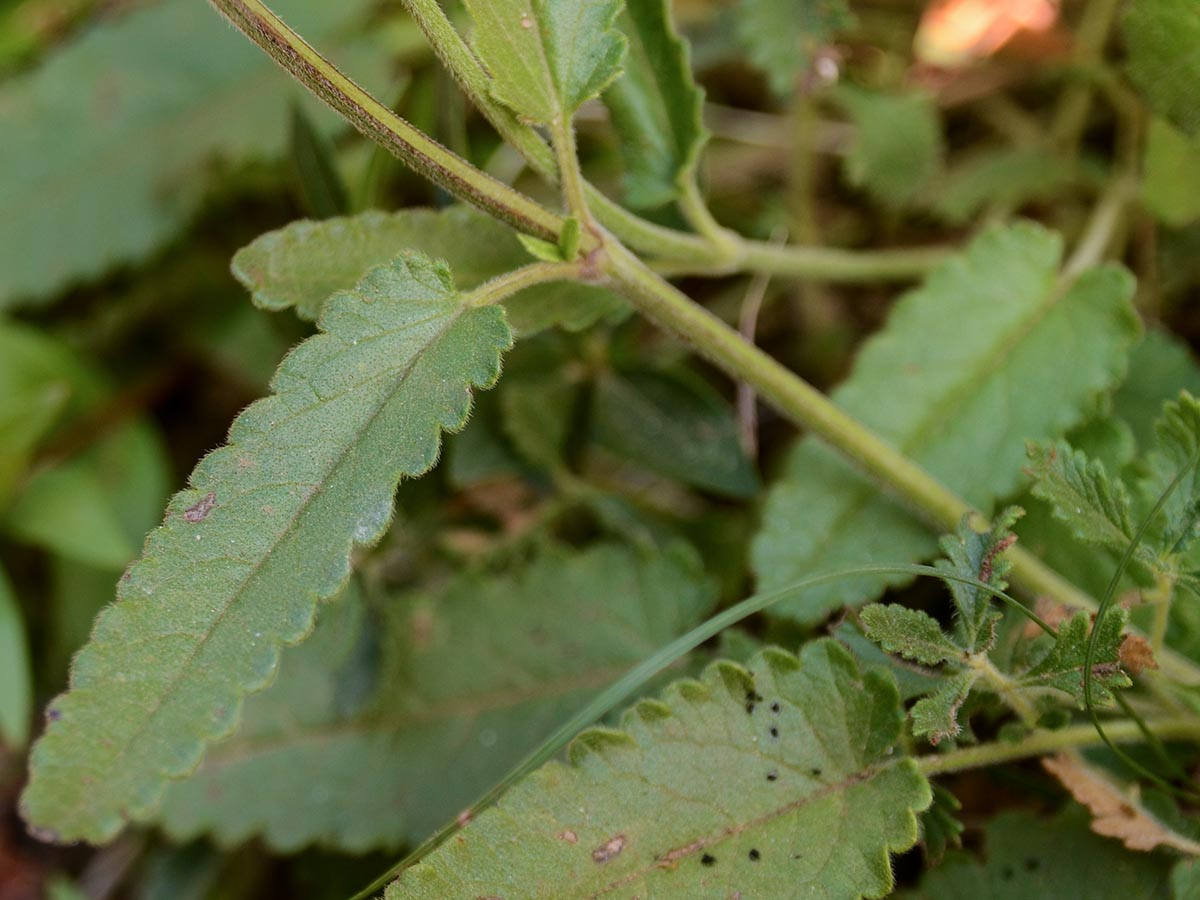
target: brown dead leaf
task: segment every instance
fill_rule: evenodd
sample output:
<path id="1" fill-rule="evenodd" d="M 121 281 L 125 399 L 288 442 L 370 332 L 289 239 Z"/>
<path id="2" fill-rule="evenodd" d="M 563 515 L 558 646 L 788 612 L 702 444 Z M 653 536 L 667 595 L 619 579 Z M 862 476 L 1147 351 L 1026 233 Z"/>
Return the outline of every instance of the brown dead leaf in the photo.
<path id="1" fill-rule="evenodd" d="M 1122 668 L 1131 676 L 1135 676 L 1147 669 L 1158 669 L 1158 664 L 1154 656 L 1153 650 L 1149 642 L 1139 635 L 1127 634 L 1119 647 L 1119 661 Z"/>
<path id="2" fill-rule="evenodd" d="M 1162 845 L 1192 855 L 1200 855 L 1200 844 L 1175 832 L 1154 817 L 1141 806 L 1135 792 L 1127 793 L 1100 772 L 1086 765 L 1077 755 L 1062 753 L 1042 760 L 1043 766 L 1062 783 L 1077 801 L 1089 809 L 1094 817 L 1091 826 L 1095 833 L 1121 840 L 1130 850 L 1149 851 Z"/>

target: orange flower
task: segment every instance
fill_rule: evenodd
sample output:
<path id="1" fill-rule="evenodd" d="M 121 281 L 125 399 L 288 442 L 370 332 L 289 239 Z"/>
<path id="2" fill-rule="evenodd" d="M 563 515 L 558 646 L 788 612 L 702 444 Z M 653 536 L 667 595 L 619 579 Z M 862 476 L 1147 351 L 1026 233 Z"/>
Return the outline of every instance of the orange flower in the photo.
<path id="1" fill-rule="evenodd" d="M 915 41 L 915 51 L 919 60 L 941 66 L 956 66 L 989 56 L 1022 30 L 1042 32 L 1052 27 L 1058 18 L 1058 0 L 938 0 L 928 7 L 921 21 Z"/>

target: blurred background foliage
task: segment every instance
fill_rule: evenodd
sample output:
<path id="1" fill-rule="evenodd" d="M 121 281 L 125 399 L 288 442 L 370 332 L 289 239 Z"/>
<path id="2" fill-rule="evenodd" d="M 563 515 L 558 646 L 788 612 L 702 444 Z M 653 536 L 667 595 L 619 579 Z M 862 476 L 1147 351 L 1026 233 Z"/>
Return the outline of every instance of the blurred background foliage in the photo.
<path id="1" fill-rule="evenodd" d="M 449 199 L 341 125 L 199 0 L 0 0 L 0 898 L 140 898 L 341 897 L 382 870 L 411 836 L 403 827 L 362 842 L 298 835 L 266 843 L 254 825 L 226 827 L 223 841 L 182 840 L 206 829 L 179 800 L 172 839 L 148 828 L 99 850 L 46 847 L 27 837 L 13 807 L 41 707 L 64 686 L 69 659 L 196 458 L 219 444 L 236 412 L 262 393 L 278 360 L 312 325 L 255 309 L 228 271 L 231 255 L 258 235 L 298 218 L 449 203 Z M 1200 145 L 1175 124 L 1076 90 L 1104 80 L 1096 51 L 1079 47 L 1096 3 L 1066 2 L 1061 24 L 966 65 L 937 68 L 913 55 L 923 0 L 855 0 L 851 15 L 756 17 L 735 0 L 675 0 L 708 101 L 705 118 L 714 135 L 702 176 L 720 221 L 758 238 L 868 248 L 962 241 L 986 224 L 1021 213 L 1074 236 L 1098 193 L 1130 154 L 1119 118 L 1130 114 L 1145 142 L 1142 209 L 1126 223 L 1127 262 L 1139 276 L 1138 305 L 1151 328 L 1120 418 L 1143 435 L 1163 393 L 1200 384 L 1189 350 L 1200 337 Z M 360 565 L 360 616 L 402 617 L 407 627 L 380 630 L 383 648 L 338 643 L 336 630 L 284 660 L 299 673 L 252 723 L 286 732 L 316 707 L 359 702 L 320 692 L 339 665 L 338 685 L 387 681 L 398 709 L 409 702 L 389 665 L 430 666 L 417 643 L 470 612 L 463 580 L 498 571 L 530 579 L 562 543 L 620 555 L 610 544 L 679 554 L 697 586 L 693 614 L 748 591 L 747 550 L 757 487 L 775 471 L 791 430 L 764 409 L 756 420 L 728 386 L 642 323 L 615 314 L 587 330 L 543 332 L 512 351 L 501 388 L 480 397 L 474 417 L 431 477 L 401 487 L 400 521 Z M 552 203 L 554 199 L 468 106 L 397 2 L 277 0 L 280 15 L 412 122 L 479 166 Z M 755 298 L 758 343 L 821 388 L 838 383 L 862 337 L 877 328 L 899 288 L 730 279 L 688 280 L 683 287 L 729 321 L 745 320 L 748 296 Z M 466 788 L 447 782 L 427 759 L 416 819 L 427 829 L 456 811 L 561 719 L 570 699 L 504 722 L 503 742 Z M 621 153 L 598 102 L 581 114 L 581 145 L 588 174 L 605 192 L 622 197 Z M 1097 425 L 1092 447 L 1119 466 L 1132 464 L 1132 436 Z M 719 651 L 738 656 L 761 638 L 789 638 L 761 622 L 725 639 Z M 452 681 L 455 667 L 492 665 L 495 643 L 427 671 L 427 679 Z M 1052 548 L 1056 525 L 1029 500 L 1026 540 Z M 548 590 L 570 590 L 583 609 L 606 603 L 560 574 Z M 469 721 L 460 737 L 492 748 L 496 732 Z M 976 812 L 998 801 L 969 786 L 956 790 Z M 655 646 L 648 640 L 604 662 L 618 668 Z M 680 226 L 666 207 L 643 213 Z"/>

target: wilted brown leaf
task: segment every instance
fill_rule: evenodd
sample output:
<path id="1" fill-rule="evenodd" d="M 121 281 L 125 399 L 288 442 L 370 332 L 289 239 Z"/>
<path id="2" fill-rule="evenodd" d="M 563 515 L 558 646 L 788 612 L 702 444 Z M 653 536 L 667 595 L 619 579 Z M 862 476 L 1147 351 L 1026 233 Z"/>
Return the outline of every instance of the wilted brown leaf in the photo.
<path id="1" fill-rule="evenodd" d="M 1062 783 L 1077 801 L 1088 808 L 1093 815 L 1092 830 L 1099 834 L 1121 840 L 1128 849 L 1148 852 L 1162 845 L 1192 855 L 1200 855 L 1200 844 L 1173 831 L 1142 807 L 1135 793 L 1127 793 L 1100 772 L 1088 766 L 1075 754 L 1062 753 L 1042 760 L 1043 766 Z"/>

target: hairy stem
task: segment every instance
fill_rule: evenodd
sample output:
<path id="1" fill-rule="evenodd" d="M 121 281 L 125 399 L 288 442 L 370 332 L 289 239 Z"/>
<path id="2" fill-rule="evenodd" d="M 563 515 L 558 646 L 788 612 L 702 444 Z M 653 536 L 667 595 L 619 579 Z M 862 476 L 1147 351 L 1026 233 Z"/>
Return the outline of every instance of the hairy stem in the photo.
<path id="1" fill-rule="evenodd" d="M 677 274 L 720 275 L 746 270 L 787 277 L 834 281 L 908 280 L 921 277 L 948 255 L 946 248 L 887 251 L 855 251 L 785 246 L 745 240 L 716 223 L 700 199 L 693 180 L 689 181 L 680 205 L 698 234 L 690 234 L 655 224 L 619 206 L 586 181 L 582 186 L 589 207 L 599 222 L 630 248 L 669 263 Z M 511 111 L 493 99 L 488 88 L 490 78 L 436 0 L 402 0 L 441 61 L 479 111 L 540 176 L 556 185 L 560 179 L 555 155 L 536 130 L 520 121 Z"/>
<path id="2" fill-rule="evenodd" d="M 1069 749 L 1099 746 L 1104 742 L 1092 724 L 1082 724 L 1051 731 L 1038 731 L 1015 743 L 995 742 L 922 757 L 917 760 L 920 771 L 927 776 L 932 776 L 993 765 L 1050 754 Z M 1153 734 L 1162 739 L 1200 741 L 1200 720 L 1193 716 L 1148 719 L 1145 723 Z M 1114 742 L 1127 743 L 1142 742 L 1144 738 L 1138 723 L 1126 720 L 1112 723 L 1106 727 L 1107 734 Z"/>
<path id="3" fill-rule="evenodd" d="M 382 145 L 427 179 L 523 232 L 550 240 L 556 240 L 564 221 L 561 216 L 479 170 L 428 137 L 351 80 L 301 38 L 259 0 L 209 0 L 220 13 L 319 98 L 341 114 L 362 133 Z"/>
<path id="4" fill-rule="evenodd" d="M 577 262 L 539 262 L 530 264 L 493 278 L 464 295 L 463 300 L 464 304 L 475 307 L 490 305 L 500 302 L 529 287 L 550 282 L 559 281 L 578 280 L 582 273 L 582 265 Z"/>
<path id="5" fill-rule="evenodd" d="M 826 396 L 748 341 L 742 335 L 652 272 L 623 246 L 609 246 L 606 267 L 618 290 L 645 316 L 685 341 L 734 380 L 744 382 L 795 424 L 815 433 L 936 530 L 953 531 L 966 514 L 984 517 L 909 458 L 832 403 Z M 1028 552 L 1016 546 L 1009 551 L 1012 582 L 1028 594 L 1050 596 L 1067 605 L 1096 610 L 1097 602 Z M 1160 661 L 1164 671 L 1187 683 L 1200 683 L 1200 668 L 1177 654 L 1164 652 Z"/>

